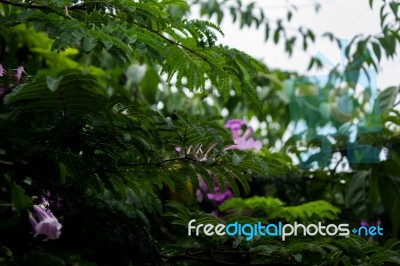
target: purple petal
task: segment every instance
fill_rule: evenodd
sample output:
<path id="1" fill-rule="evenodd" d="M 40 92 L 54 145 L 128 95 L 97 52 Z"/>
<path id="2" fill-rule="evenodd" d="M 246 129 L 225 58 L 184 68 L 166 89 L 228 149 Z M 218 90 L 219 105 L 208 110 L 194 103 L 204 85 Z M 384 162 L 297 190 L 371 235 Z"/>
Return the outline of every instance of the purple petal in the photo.
<path id="1" fill-rule="evenodd" d="M 220 203 L 224 201 L 225 199 L 225 193 L 220 193 L 222 192 L 215 194 L 214 199 L 217 203 Z"/>
<path id="2" fill-rule="evenodd" d="M 228 128 L 232 130 L 236 130 L 240 129 L 244 124 L 245 126 L 245 122 L 243 120 L 239 119 L 231 119 L 233 120 L 229 120 L 225 125 L 225 128 Z"/>
<path id="3" fill-rule="evenodd" d="M 369 225 L 365 220 L 361 220 L 360 225 L 361 226 L 369 227 Z"/>
<path id="4" fill-rule="evenodd" d="M 212 215 L 216 217 L 220 216 L 219 215 L 219 212 L 217 210 L 213 210 L 211 213 L 211 215 Z"/>
<path id="5" fill-rule="evenodd" d="M 209 190 L 205 181 L 201 178 L 199 184 L 202 189 L 207 192 L 209 191 Z"/>
<path id="6" fill-rule="evenodd" d="M 240 138 L 240 128 L 238 129 L 231 129 L 232 137 L 233 140 L 235 140 L 239 138 Z"/>
<path id="7" fill-rule="evenodd" d="M 35 218 L 31 215 L 29 215 L 29 220 L 31 224 L 33 229 L 35 230 L 36 227 L 38 223 L 37 222 Z"/>
<path id="8" fill-rule="evenodd" d="M 55 205 L 55 208 L 59 210 L 60 209 L 61 209 L 63 205 L 62 205 L 60 197 L 59 199 L 58 197 Z"/>
<path id="9" fill-rule="evenodd" d="M 229 190 L 222 192 L 211 193 L 207 194 L 207 195 L 209 199 L 214 201 L 218 204 L 222 203 L 224 201 L 229 198 L 233 197 L 233 193 Z"/>
<path id="10" fill-rule="evenodd" d="M 245 132 L 242 137 L 247 140 L 248 139 L 249 139 L 253 132 L 253 129 L 250 125 Z"/>
<path id="11" fill-rule="evenodd" d="M 35 227 L 34 232 L 35 230 L 35 236 L 40 234 L 48 236 L 47 237 L 47 239 L 58 239 L 61 234 L 60 230 L 62 226 L 58 221 L 56 218 L 47 218 L 42 221 L 38 223 Z"/>
<path id="12" fill-rule="evenodd" d="M 51 219 L 46 219 L 38 224 L 36 228 L 37 234 L 41 234 L 46 235 L 48 239 L 58 239 L 61 233 L 59 230 L 60 230 L 62 226 L 58 222 L 57 220 Z"/>
<path id="13" fill-rule="evenodd" d="M 197 190 L 196 193 L 196 195 L 198 202 L 202 202 L 204 198 L 202 192 L 199 190 Z"/>
<path id="14" fill-rule="evenodd" d="M 16 70 L 17 70 L 17 80 L 19 83 L 20 79 L 21 81 L 22 73 L 25 73 L 24 68 L 23 66 L 19 66 Z"/>
<path id="15" fill-rule="evenodd" d="M 33 208 L 36 216 L 38 217 L 39 221 L 45 220 L 47 218 L 51 218 L 51 217 L 48 212 L 41 207 L 37 205 L 34 205 Z"/>
<path id="16" fill-rule="evenodd" d="M 254 148 L 257 152 L 261 150 L 262 148 L 262 142 L 260 141 L 255 141 L 254 146 Z"/>
<path id="17" fill-rule="evenodd" d="M 231 190 L 227 190 L 225 193 L 225 199 L 231 198 L 235 196 L 234 195 L 232 191 Z"/>

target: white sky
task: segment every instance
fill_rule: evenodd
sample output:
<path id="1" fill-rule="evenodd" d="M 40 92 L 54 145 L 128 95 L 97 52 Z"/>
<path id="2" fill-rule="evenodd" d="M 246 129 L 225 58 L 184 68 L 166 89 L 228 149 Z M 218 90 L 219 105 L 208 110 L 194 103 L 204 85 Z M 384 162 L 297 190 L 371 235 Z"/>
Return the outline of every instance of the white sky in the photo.
<path id="1" fill-rule="evenodd" d="M 258 6 L 263 7 L 265 13 L 270 19 L 285 18 L 290 3 L 295 3 L 298 7 L 298 11 L 294 13 L 291 23 L 287 28 L 287 30 L 293 29 L 292 33 L 302 25 L 313 30 L 317 35 L 317 40 L 316 44 L 310 46 L 307 52 L 302 51 L 301 41 L 297 43 L 293 55 L 289 58 L 284 50 L 283 43 L 274 44 L 271 39 L 266 44 L 264 41 L 264 26 L 261 26 L 259 30 L 253 29 L 245 29 L 239 30 L 238 24 L 232 24 L 229 12 L 225 12 L 225 16 L 221 27 L 226 36 L 220 38 L 222 43 L 242 50 L 255 57 L 261 59 L 271 68 L 278 68 L 286 70 L 294 70 L 307 75 L 322 74 L 326 74 L 329 70 L 329 66 L 318 72 L 306 72 L 310 57 L 320 52 L 326 57 L 335 65 L 341 62 L 340 52 L 337 45 L 324 38 L 318 36 L 326 32 L 332 32 L 337 36 L 344 39 L 349 39 L 358 34 L 375 34 L 380 32 L 379 7 L 381 1 L 376 1 L 374 10 L 369 9 L 368 0 L 319 0 L 321 7 L 320 11 L 316 14 L 313 3 L 316 1 L 310 0 L 298 0 L 294 1 L 282 0 L 254 0 Z M 385 60 L 381 61 L 378 77 L 378 87 L 381 89 L 393 85 L 400 85 L 400 80 L 399 76 L 400 68 L 400 57 L 398 56 L 393 60 L 389 61 Z M 192 16 L 198 16 L 199 12 L 197 10 L 193 10 Z M 248 0 L 241 0 L 245 3 L 253 2 Z M 273 31 L 269 34 L 273 35 Z"/>

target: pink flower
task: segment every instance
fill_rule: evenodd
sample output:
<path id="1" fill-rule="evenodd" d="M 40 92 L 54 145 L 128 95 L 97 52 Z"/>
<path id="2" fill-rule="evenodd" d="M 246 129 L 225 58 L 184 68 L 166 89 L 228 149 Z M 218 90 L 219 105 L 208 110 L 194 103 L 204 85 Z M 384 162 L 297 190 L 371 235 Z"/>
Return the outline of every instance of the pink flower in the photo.
<path id="1" fill-rule="evenodd" d="M 200 186 L 205 193 L 206 191 L 206 194 L 209 200 L 217 204 L 218 205 L 225 201 L 226 199 L 234 197 L 233 193 L 228 186 L 226 189 L 226 191 L 222 192 L 219 187 L 214 177 L 214 192 L 211 193 L 208 188 L 205 182 L 201 177 L 200 179 Z M 204 197 L 203 198 L 203 193 L 199 190 L 197 190 L 196 193 L 197 198 L 199 202 L 203 201 Z"/>
<path id="2" fill-rule="evenodd" d="M 61 209 L 62 207 L 62 199 L 59 197 L 52 196 L 50 192 L 48 191 L 46 195 L 47 196 L 42 195 L 40 204 L 38 205 L 45 207 L 47 210 L 50 205 L 50 200 L 54 204 L 56 209 Z"/>
<path id="3" fill-rule="evenodd" d="M 228 189 L 224 192 L 220 191 L 219 187 L 215 187 L 214 192 L 212 193 L 208 193 L 207 195 L 209 199 L 214 201 L 218 204 L 220 204 L 226 200 L 226 199 L 231 198 L 234 196 L 231 190 Z"/>
<path id="4" fill-rule="evenodd" d="M 245 122 L 243 120 L 239 119 L 230 119 L 232 120 L 227 120 L 229 121 L 225 124 L 225 128 L 229 128 L 235 130 L 240 129 L 244 124 L 245 126 Z"/>
<path id="5" fill-rule="evenodd" d="M 213 210 L 211 213 L 211 215 L 216 216 L 214 217 L 219 217 L 219 212 L 217 210 Z"/>
<path id="6" fill-rule="evenodd" d="M 4 68 L 2 64 L 0 64 L 0 77 L 5 76 L 3 75 L 7 73 Z M 6 88 L 0 87 L 0 96 L 4 94 L 6 90 Z"/>
<path id="7" fill-rule="evenodd" d="M 57 239 L 60 237 L 62 225 L 58 222 L 57 218 L 53 215 L 51 211 L 47 210 L 43 209 L 45 208 L 35 205 L 33 207 L 35 216 L 39 220 L 37 221 L 31 214 L 29 217 L 31 225 L 32 225 L 35 236 L 42 234 L 47 236 L 47 239 Z"/>
<path id="8" fill-rule="evenodd" d="M 243 120 L 237 119 L 232 119 L 225 124 L 225 128 L 231 129 L 232 134 L 232 138 L 235 144 L 228 147 L 227 149 L 251 150 L 260 151 L 262 147 L 261 141 L 258 141 L 251 137 L 253 132 L 253 128 L 249 126 L 246 130 L 242 136 L 240 136 L 240 130 L 242 126 L 247 124 Z M 219 186 L 214 176 L 213 178 L 214 186 L 214 191 L 210 192 L 203 178 L 199 177 L 200 184 L 201 190 L 196 191 L 197 200 L 201 203 L 204 199 L 203 191 L 206 195 L 209 200 L 217 205 L 219 205 L 227 199 L 234 197 L 234 195 L 230 187 L 227 187 L 225 192 L 222 192 Z M 178 152 L 182 151 L 177 147 L 174 149 Z"/>
<path id="9" fill-rule="evenodd" d="M 6 72 L 2 64 L 0 64 L 0 77 L 4 75 L 5 73 L 6 75 Z"/>
<path id="10" fill-rule="evenodd" d="M 26 74 L 25 70 L 24 72 L 24 68 L 23 66 L 19 66 L 17 69 L 13 69 L 16 71 L 15 77 L 17 78 L 17 82 L 21 82 L 20 81 L 22 77 L 23 72 L 24 73 Z"/>
<path id="11" fill-rule="evenodd" d="M 239 138 L 239 133 L 242 126 L 246 124 L 245 123 L 243 120 L 237 119 L 231 119 L 233 120 L 229 120 L 225 125 L 225 128 L 227 128 L 231 129 L 232 135 L 234 140 L 235 139 Z"/>
<path id="12" fill-rule="evenodd" d="M 368 226 L 370 226 L 368 222 L 364 220 L 361 220 L 360 222 L 360 226 L 370 227 Z"/>
<path id="13" fill-rule="evenodd" d="M 262 146 L 262 142 L 255 139 L 251 137 L 253 130 L 251 126 L 249 126 L 243 135 L 238 137 L 233 136 L 233 140 L 235 144 L 227 148 L 228 149 L 248 150 L 254 150 L 258 152 L 261 150 Z"/>

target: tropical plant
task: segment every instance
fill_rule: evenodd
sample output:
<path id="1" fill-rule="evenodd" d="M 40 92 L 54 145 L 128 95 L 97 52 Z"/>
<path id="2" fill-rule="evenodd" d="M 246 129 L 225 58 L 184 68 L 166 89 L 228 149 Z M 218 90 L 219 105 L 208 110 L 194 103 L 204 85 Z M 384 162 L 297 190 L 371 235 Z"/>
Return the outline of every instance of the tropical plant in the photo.
<path id="1" fill-rule="evenodd" d="M 298 168 L 286 153 L 300 154 L 295 136 L 278 153 L 272 149 L 283 137 L 288 124 L 302 119 L 289 116 L 290 99 L 284 92 L 285 81 L 297 76 L 307 90 L 311 82 L 295 73 L 269 69 L 265 64 L 238 50 L 219 44 L 217 37 L 224 34 L 217 23 L 187 17 L 191 6 L 203 2 L 176 0 L 103 1 L 53 0 L 0 0 L 0 264 L 13 265 L 131 265 L 258 264 L 400 264 L 398 237 L 399 230 L 400 178 L 396 170 L 398 166 L 398 111 L 394 108 L 398 87 L 381 91 L 380 104 L 383 134 L 378 138 L 366 138 L 363 143 L 375 146 L 382 143 L 390 157 L 385 161 L 371 165 L 352 165 L 351 172 L 337 172 L 336 167 L 310 171 Z M 235 221 L 252 222 L 276 220 L 314 222 L 318 220 L 347 221 L 353 225 L 364 219 L 370 222 L 381 219 L 386 234 L 377 244 L 360 237 L 300 237 L 284 242 L 272 237 L 247 240 L 242 237 L 188 237 L 185 227 L 191 219 L 212 224 Z M 390 13 L 398 23 L 396 4 L 384 2 L 382 10 L 382 36 L 366 40 L 356 39 L 349 45 L 347 57 L 352 61 L 373 48 L 374 60 L 366 59 L 354 69 L 350 62 L 347 70 L 359 72 L 366 66 L 378 66 L 381 50 L 389 57 L 394 55 L 399 41 L 396 24 L 387 22 Z M 262 144 L 251 138 L 252 145 L 247 146 L 249 131 L 239 138 L 232 137 L 225 127 L 224 109 L 230 118 L 266 119 L 268 131 L 259 154 L 247 150 L 248 146 L 260 150 Z M 239 0 L 231 9 L 232 14 L 239 14 L 243 25 L 271 25 L 251 12 L 255 6 L 250 4 L 244 14 Z M 236 197 L 217 206 L 221 217 L 212 216 L 207 194 L 229 191 Z M 226 3 L 213 1 L 202 12 L 211 16 Z M 273 38 L 277 44 L 285 25 L 279 23 Z M 333 146 L 346 156 L 345 143 L 339 141 Z M 328 121 L 311 119 L 310 130 Z M 304 35 L 304 43 L 316 36 L 308 29 Z M 286 50 L 290 53 L 294 40 L 286 37 Z M 332 79 L 344 76 L 335 69 L 331 74 Z M 205 198 L 204 202 L 197 202 L 196 194 Z M 347 83 L 357 82 L 352 75 Z M 335 89 L 331 82 L 325 89 Z M 318 161 L 320 155 L 307 159 Z M 222 19 L 223 9 L 216 13 Z"/>

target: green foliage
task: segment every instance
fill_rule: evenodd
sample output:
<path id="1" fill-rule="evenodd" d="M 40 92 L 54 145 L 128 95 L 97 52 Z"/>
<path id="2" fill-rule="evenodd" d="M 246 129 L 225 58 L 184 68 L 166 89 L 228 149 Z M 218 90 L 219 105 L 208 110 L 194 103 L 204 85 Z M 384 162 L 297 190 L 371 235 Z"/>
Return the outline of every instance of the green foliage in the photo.
<path id="1" fill-rule="evenodd" d="M 350 172 L 336 172 L 339 162 L 332 168 L 309 171 L 294 167 L 289 153 L 299 156 L 300 148 L 293 138 L 286 141 L 286 129 L 301 118 L 292 119 L 288 111 L 289 96 L 285 93 L 285 81 L 300 75 L 279 70 L 269 70 L 263 63 L 240 51 L 220 44 L 218 37 L 223 34 L 219 26 L 227 8 L 241 27 L 265 27 L 266 38 L 280 44 L 283 39 L 288 55 L 299 40 L 305 49 L 317 38 L 310 29 L 300 28 L 296 36 L 287 33 L 286 26 L 296 14 L 295 8 L 290 8 L 285 19 L 278 20 L 275 27 L 253 2 L 247 5 L 225 1 L 189 2 L 179 0 L 101 1 L 16 1 L 0 0 L 0 64 L 3 69 L 0 80 L 0 264 L 25 265 L 201 265 L 234 263 L 238 264 L 343 265 L 382 265 L 399 263 L 399 245 L 396 241 L 400 228 L 400 185 L 398 172 L 400 145 L 398 137 L 399 113 L 395 108 L 398 86 L 381 92 L 379 101 L 384 123 L 380 137 L 358 136 L 360 142 L 375 145 L 383 142 L 389 159 L 376 165 L 352 165 Z M 180 230 L 192 219 L 213 224 L 235 221 L 246 223 L 275 220 L 310 222 L 332 220 L 345 220 L 356 226 L 363 218 L 371 222 L 381 218 L 386 234 L 379 244 L 357 237 L 308 238 L 300 236 L 284 242 L 272 237 L 256 237 L 251 242 L 242 237 L 187 237 L 187 230 Z M 393 14 L 397 18 L 398 8 L 393 1 L 383 2 L 381 12 L 382 36 L 354 37 L 346 50 L 349 61 L 346 70 L 358 71 L 371 66 L 377 68 L 383 57 L 394 57 L 399 39 L 395 24 L 388 22 Z M 263 126 L 256 138 L 263 139 L 264 149 L 258 154 L 228 148 L 233 144 L 231 136 L 223 126 L 225 110 L 230 118 L 258 118 Z M 28 220 L 32 205 L 40 203 L 45 196 L 52 211 L 63 225 L 61 239 L 42 242 L 42 235 L 33 238 Z M 204 180 L 209 191 L 231 189 L 236 197 L 217 207 L 208 201 L 197 203 L 195 194 L 206 193 L 199 183 L 199 178 Z M 217 24 L 207 21 L 186 19 L 186 14 L 195 3 L 200 3 L 202 15 L 217 16 Z M 337 141 L 334 147 L 345 158 L 347 143 L 335 136 Z M 346 79 L 350 88 L 353 81 L 335 69 L 330 76 Z M 219 208 L 226 221 L 204 211 Z M 316 58 L 312 58 L 310 67 L 322 65 Z M 326 121 L 321 119 L 314 124 L 322 127 Z M 328 33 L 324 37 L 337 41 L 336 37 Z M 321 154 L 315 154 L 308 161 L 317 160 Z M 317 105 L 327 104 L 323 98 Z"/>
<path id="2" fill-rule="evenodd" d="M 5 106 L 13 111 L 8 115 L 10 120 L 31 117 L 32 111 L 53 116 L 57 123 L 43 132 L 53 132 L 67 123 L 75 130 L 76 138 L 65 151 L 61 145 L 69 144 L 65 141 L 68 136 L 52 136 L 52 145 L 57 145 L 59 149 L 53 149 L 54 165 L 63 165 L 60 175 L 62 180 L 70 176 L 76 180 L 84 173 L 86 174 L 85 182 L 96 184 L 98 176 L 106 185 L 111 182 L 105 173 L 100 173 L 99 168 L 109 172 L 116 171 L 118 166 L 138 177 L 152 176 L 145 181 L 161 186 L 164 181 L 170 184 L 184 182 L 188 179 L 198 188 L 198 174 L 202 175 L 211 187 L 209 174 L 213 173 L 221 185 L 226 181 L 230 183 L 235 193 L 240 194 L 236 182 L 240 182 L 247 193 L 249 189 L 248 180 L 254 174 L 266 175 L 270 172 L 279 175 L 286 167 L 275 160 L 255 156 L 249 153 L 225 150 L 230 143 L 220 136 L 227 134 L 213 121 L 219 117 L 206 121 L 199 117 L 193 120 L 181 112 L 175 112 L 173 120 L 166 120 L 155 112 L 132 107 L 124 108 L 121 99 L 107 96 L 93 76 L 74 70 L 66 70 L 53 77 L 39 77 L 31 83 L 20 86 L 5 98 Z M 86 142 L 93 136 L 101 132 L 108 132 L 114 132 L 112 137 Z M 33 131 L 43 123 L 49 123 L 55 120 L 44 121 L 34 119 L 29 127 Z M 169 146 L 169 152 L 158 154 L 152 151 L 158 145 Z M 184 152 L 174 157 L 174 146 L 180 146 Z M 92 168 L 81 169 L 82 161 L 91 162 Z M 112 178 L 111 184 L 118 187 L 118 179 L 125 179 L 121 176 Z M 127 131 L 134 130 L 145 129 L 141 134 L 130 135 Z M 161 143 L 157 136 L 168 136 L 168 143 Z M 153 165 L 152 169 L 138 167 L 142 165 Z M 57 80 L 56 84 L 49 84 L 49 80 Z M 176 179 L 177 176 L 182 179 L 171 182 L 171 178 Z M 125 144 L 125 149 L 114 148 Z M 44 152 L 47 147 L 36 147 Z M 105 165 L 106 161 L 114 163 Z M 91 158 L 85 158 L 90 154 Z M 178 170 L 175 164 L 179 164 Z"/>
<path id="3" fill-rule="evenodd" d="M 256 235 L 251 241 L 247 241 L 244 236 L 226 237 L 200 235 L 198 236 L 183 237 L 177 243 L 163 246 L 162 252 L 167 265 L 202 265 L 208 263 L 222 264 L 222 262 L 240 264 L 297 265 L 372 265 L 400 264 L 399 243 L 394 240 L 388 240 L 383 248 L 375 242 L 369 242 L 357 236 L 351 235 L 347 238 L 343 237 L 315 237 L 311 238 L 299 237 L 290 237 L 284 242 L 278 240 L 274 237 Z M 172 217 L 174 224 L 186 227 L 190 219 L 196 219 L 196 223 L 209 223 L 215 225 L 219 223 L 229 223 L 199 211 L 194 212 L 175 202 L 171 202 L 167 205 L 173 208 L 175 212 L 170 212 L 165 215 Z M 267 198 L 262 201 L 258 199 L 252 199 L 255 205 L 265 205 L 266 201 L 271 206 L 283 206 L 278 199 Z M 245 223 L 258 223 L 258 219 L 250 220 L 240 216 L 238 222 Z M 226 205 L 232 204 L 237 199 L 233 199 Z M 188 238 L 194 238 L 193 242 Z"/>
<path id="4" fill-rule="evenodd" d="M 336 220 L 340 211 L 338 208 L 333 206 L 327 202 L 321 200 L 309 202 L 298 206 L 286 206 L 283 202 L 278 199 L 270 197 L 254 197 L 246 199 L 239 198 L 229 199 L 220 206 L 219 209 L 229 213 L 230 209 L 235 212 L 227 217 L 242 215 L 250 215 L 253 217 L 257 217 L 269 221 L 281 220 L 292 223 L 296 221 L 306 223 L 330 220 Z"/>
<path id="5" fill-rule="evenodd" d="M 166 74 L 168 82 L 176 82 L 178 88 L 185 77 L 185 86 L 191 90 L 204 89 L 206 80 L 210 81 L 227 101 L 231 88 L 238 94 L 242 92 L 249 97 L 253 104 L 258 104 L 251 79 L 256 73 L 266 71 L 265 66 L 249 56 L 242 52 L 222 45 L 215 45 L 217 37 L 214 31 L 222 33 L 219 27 L 207 21 L 178 19 L 171 18 L 167 10 L 169 6 L 184 3 L 180 1 L 146 1 L 147 3 L 120 1 L 108 1 L 93 9 L 90 2 L 77 4 L 67 3 L 65 9 L 69 13 L 63 14 L 56 2 L 50 2 L 42 8 L 35 8 L 35 4 L 31 2 L 31 9 L 19 10 L 11 15 L 0 18 L 3 29 L 28 22 L 35 30 L 40 31 L 46 30 L 50 38 L 54 40 L 52 50 L 63 51 L 68 48 L 77 48 L 88 54 L 102 51 L 110 54 L 116 62 L 123 66 L 132 60 L 144 58 L 161 66 L 161 73 Z M 110 9 L 117 15 L 111 15 L 106 9 Z"/>
<path id="6" fill-rule="evenodd" d="M 379 97 L 380 108 L 381 112 L 385 113 L 391 109 L 394 105 L 395 103 L 396 97 L 399 91 L 399 87 L 397 87 L 393 86 L 393 87 L 386 88 L 379 96 L 380 98 Z"/>

